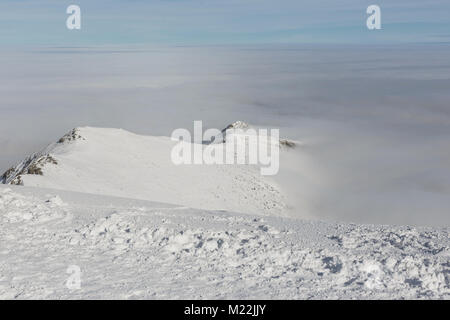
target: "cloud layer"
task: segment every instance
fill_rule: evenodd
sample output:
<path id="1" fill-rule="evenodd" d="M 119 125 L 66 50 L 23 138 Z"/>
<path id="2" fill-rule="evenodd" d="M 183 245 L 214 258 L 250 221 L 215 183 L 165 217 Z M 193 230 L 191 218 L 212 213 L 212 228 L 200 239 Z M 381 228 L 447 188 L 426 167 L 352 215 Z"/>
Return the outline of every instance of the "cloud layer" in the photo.
<path id="1" fill-rule="evenodd" d="M 281 127 L 281 134 L 304 142 L 305 146 L 296 150 L 297 160 L 281 167 L 280 182 L 288 188 L 294 215 L 302 217 L 380 223 L 449 224 L 450 192 L 450 64 L 449 45 L 375 46 L 358 46 L 276 45 L 268 46 L 155 48 L 143 47 L 46 48 L 30 50 L 5 50 L 0 56 L 1 71 L 0 76 L 0 169 L 6 169 L 15 161 L 53 141 L 75 126 L 121 127 L 138 133 L 169 136 L 174 128 L 192 128 L 193 120 L 203 120 L 207 126 L 220 128 L 236 120 L 243 120 L 257 125 Z"/>

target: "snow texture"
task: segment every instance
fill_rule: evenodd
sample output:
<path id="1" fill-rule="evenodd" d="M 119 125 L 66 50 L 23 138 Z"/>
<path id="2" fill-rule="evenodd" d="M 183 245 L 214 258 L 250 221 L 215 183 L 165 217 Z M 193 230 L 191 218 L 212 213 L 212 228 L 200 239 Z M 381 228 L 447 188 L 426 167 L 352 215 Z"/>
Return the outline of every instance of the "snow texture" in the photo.
<path id="1" fill-rule="evenodd" d="M 230 212 L 195 209 L 146 201 L 46 189 L 14 186 L 0 186 L 0 299 L 72 299 L 76 298 L 93 299 L 103 298 L 134 299 L 284 299 L 341 299 L 420 298 L 450 299 L 450 265 L 449 228 L 422 228 L 324 223 L 285 218 L 240 214 Z M 70 289 L 65 285 L 70 276 L 67 272 L 70 265 L 81 268 L 81 289 Z"/>
<path id="2" fill-rule="evenodd" d="M 112 299 L 284 299 L 422 299 L 450 299 L 450 253 L 449 228 L 343 224 L 293 219 L 282 216 L 286 209 L 285 196 L 275 182 L 261 175 L 257 165 L 174 165 L 169 157 L 175 142 L 166 137 L 141 136 L 119 129 L 84 128 L 75 128 L 56 142 L 10 169 L 2 176 L 0 190 L 0 299 Z M 72 286 L 73 270 L 80 270 L 80 288 Z M 295 147 L 296 143 L 286 140 L 275 141 L 283 149 Z M 230 126 L 247 127 L 246 123 L 236 122 Z"/>

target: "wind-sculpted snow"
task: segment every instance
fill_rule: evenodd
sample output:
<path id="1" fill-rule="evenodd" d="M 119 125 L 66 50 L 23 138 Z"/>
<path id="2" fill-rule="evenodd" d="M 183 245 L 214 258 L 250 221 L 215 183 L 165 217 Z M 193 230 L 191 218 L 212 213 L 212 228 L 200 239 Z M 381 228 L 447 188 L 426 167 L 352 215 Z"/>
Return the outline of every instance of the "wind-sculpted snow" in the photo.
<path id="1" fill-rule="evenodd" d="M 26 197 L 16 193 L 12 193 L 9 189 L 2 189 L 3 192 L 0 195 L 0 209 L 2 213 L 0 217 L 0 221 L 7 223 L 22 223 L 26 222 L 39 223 L 65 217 L 68 213 L 64 209 L 64 204 L 59 196 L 50 197 L 44 202 L 38 199 L 31 197 Z"/>
<path id="2" fill-rule="evenodd" d="M 359 298 L 367 299 L 390 298 L 427 298 L 450 299 L 450 255 L 448 229 L 332 224 L 282 218 L 256 216 L 217 211 L 205 211 L 143 201 L 31 188 L 0 187 L 0 298 L 28 299 L 33 298 L 145 298 L 155 299 L 168 298 L 270 298 L 276 299 Z M 81 267 L 81 289 L 68 289 L 65 284 L 69 275 L 65 272 L 70 264 Z"/>

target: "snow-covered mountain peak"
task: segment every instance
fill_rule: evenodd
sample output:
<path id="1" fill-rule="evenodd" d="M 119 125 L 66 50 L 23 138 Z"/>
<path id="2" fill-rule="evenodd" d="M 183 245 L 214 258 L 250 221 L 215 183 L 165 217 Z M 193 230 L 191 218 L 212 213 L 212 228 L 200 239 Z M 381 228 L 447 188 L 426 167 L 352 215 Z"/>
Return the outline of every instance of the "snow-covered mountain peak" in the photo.
<path id="1" fill-rule="evenodd" d="M 249 129 L 254 129 L 256 135 L 259 135 L 256 128 L 244 121 L 239 120 L 230 124 L 221 130 L 221 135 L 214 137 L 211 141 L 211 143 L 225 143 L 227 140 L 227 130 L 237 130 L 233 132 L 233 136 L 239 135 L 241 130 L 241 132 L 247 135 L 251 133 Z M 270 143 L 276 144 L 285 149 L 296 148 L 297 142 L 285 138 L 279 139 L 274 139 L 274 137 L 267 137 L 267 141 Z"/>
<path id="2" fill-rule="evenodd" d="M 171 159 L 171 150 L 177 142 L 167 137 L 144 136 L 132 133 L 122 129 L 85 127 L 77 127 L 43 150 L 32 155 L 3 174 L 0 181 L 5 184 L 11 184 L 67 190 L 171 203 L 204 209 L 217 209 L 262 214 L 281 214 L 285 208 L 285 200 L 280 188 L 271 180 L 260 175 L 258 166 L 252 165 L 175 165 Z"/>
<path id="3" fill-rule="evenodd" d="M 223 129 L 222 132 L 224 132 L 229 129 L 247 129 L 251 126 L 249 124 L 243 121 L 238 120 L 230 124 Z"/>

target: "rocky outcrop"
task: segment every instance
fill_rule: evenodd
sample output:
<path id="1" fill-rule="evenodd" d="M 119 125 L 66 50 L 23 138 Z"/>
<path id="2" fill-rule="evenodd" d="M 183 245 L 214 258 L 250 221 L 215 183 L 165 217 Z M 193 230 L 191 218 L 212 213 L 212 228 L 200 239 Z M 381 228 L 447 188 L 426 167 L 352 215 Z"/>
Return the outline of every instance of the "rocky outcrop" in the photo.
<path id="1" fill-rule="evenodd" d="M 79 133 L 78 129 L 76 128 L 74 128 L 68 133 L 59 139 L 57 143 L 61 144 L 61 143 L 74 141 L 77 140 L 81 139 L 84 140 L 84 139 Z"/>
<path id="2" fill-rule="evenodd" d="M 214 141 L 222 141 L 224 144 L 226 141 L 226 131 L 230 129 L 241 129 L 244 130 L 244 131 L 252 127 L 249 124 L 243 121 L 235 121 L 235 122 L 231 124 L 224 128 L 221 132 L 221 136 L 218 140 L 218 137 L 215 137 Z M 286 139 L 280 139 L 279 142 L 280 148 L 284 147 L 284 148 L 288 149 L 296 147 L 296 143 L 294 141 Z"/>
<path id="3" fill-rule="evenodd" d="M 73 129 L 58 140 L 56 144 L 52 144 L 42 151 L 34 154 L 28 157 L 24 160 L 18 164 L 10 168 L 0 176 L 0 183 L 4 184 L 23 185 L 22 175 L 44 175 L 44 168 L 46 164 L 50 164 L 57 165 L 58 163 L 56 159 L 50 153 L 54 148 L 58 144 L 70 143 L 76 140 L 85 140 L 79 133 L 78 129 Z"/>
<path id="4" fill-rule="evenodd" d="M 43 175 L 43 171 L 45 164 L 49 163 L 55 165 L 59 164 L 54 157 L 49 154 L 45 155 L 38 155 L 38 154 L 28 158 L 22 162 L 18 165 L 7 170 L 1 177 L 1 183 L 6 184 L 23 185 L 22 176 L 25 175 Z"/>

